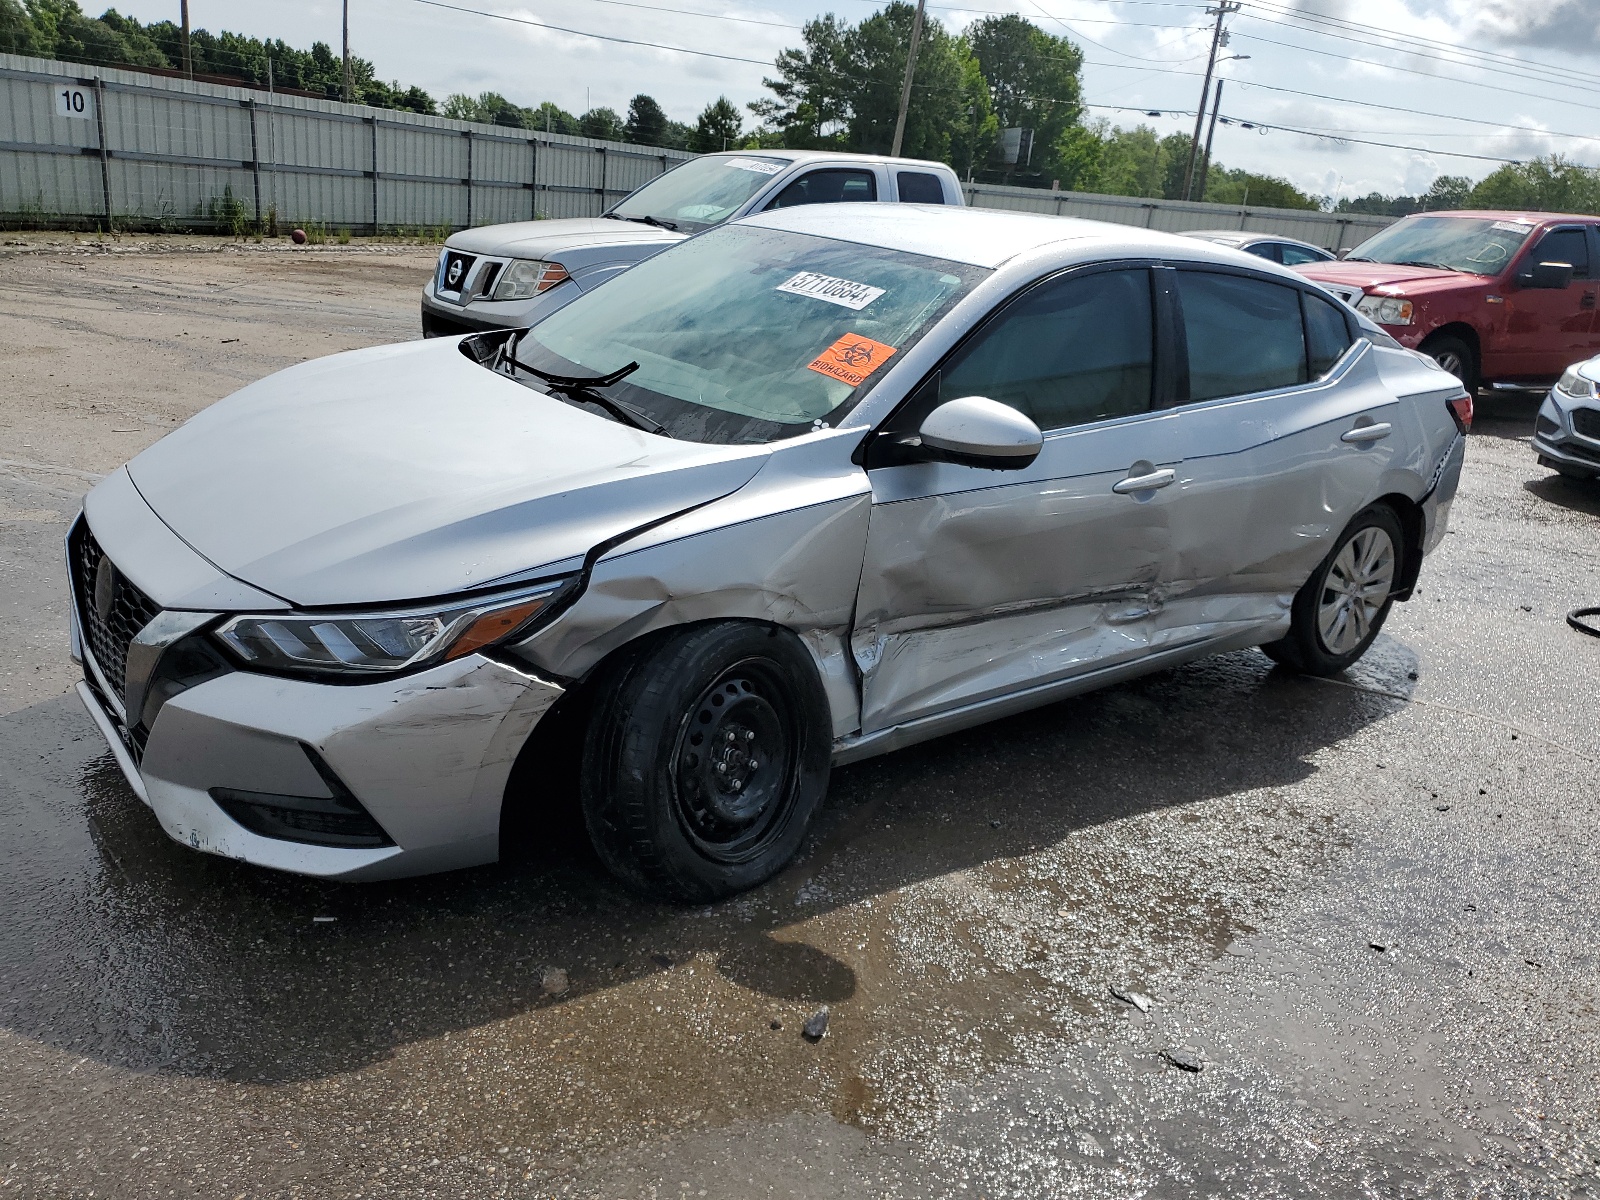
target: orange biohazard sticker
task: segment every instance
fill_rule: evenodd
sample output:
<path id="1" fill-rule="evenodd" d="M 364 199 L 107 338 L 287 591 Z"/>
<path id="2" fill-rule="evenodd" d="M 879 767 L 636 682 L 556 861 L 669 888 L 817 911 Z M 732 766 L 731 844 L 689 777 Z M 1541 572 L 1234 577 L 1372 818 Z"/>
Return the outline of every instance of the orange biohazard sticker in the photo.
<path id="1" fill-rule="evenodd" d="M 846 383 L 853 387 L 858 386 L 878 367 L 896 353 L 896 348 L 863 336 L 851 334 L 840 338 L 809 364 L 808 368 Z"/>

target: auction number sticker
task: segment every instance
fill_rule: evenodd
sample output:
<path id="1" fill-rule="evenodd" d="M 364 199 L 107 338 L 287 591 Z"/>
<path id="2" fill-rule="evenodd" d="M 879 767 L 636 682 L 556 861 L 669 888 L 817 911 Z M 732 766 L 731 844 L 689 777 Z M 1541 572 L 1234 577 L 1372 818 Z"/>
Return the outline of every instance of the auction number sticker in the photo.
<path id="1" fill-rule="evenodd" d="M 764 175 L 774 175 L 783 169 L 784 164 L 772 161 L 750 158 L 736 157 L 729 160 L 727 166 Z"/>
<path id="2" fill-rule="evenodd" d="M 57 89 L 54 94 L 56 115 L 66 117 L 84 119 L 92 119 L 92 101 L 83 88 L 68 86 Z"/>
<path id="3" fill-rule="evenodd" d="M 777 291 L 811 297 L 857 311 L 863 309 L 885 293 L 884 289 L 844 279 L 811 272 L 800 272 L 776 287 Z"/>
<path id="4" fill-rule="evenodd" d="M 1492 224 L 1492 229 L 1518 234 L 1526 234 L 1532 229 L 1532 225 L 1524 223 L 1511 221 L 1497 221 Z"/>
<path id="5" fill-rule="evenodd" d="M 853 387 L 859 386 L 875 370 L 897 352 L 896 348 L 860 335 L 849 334 L 840 338 L 819 356 L 807 365 L 809 369 L 846 383 Z"/>

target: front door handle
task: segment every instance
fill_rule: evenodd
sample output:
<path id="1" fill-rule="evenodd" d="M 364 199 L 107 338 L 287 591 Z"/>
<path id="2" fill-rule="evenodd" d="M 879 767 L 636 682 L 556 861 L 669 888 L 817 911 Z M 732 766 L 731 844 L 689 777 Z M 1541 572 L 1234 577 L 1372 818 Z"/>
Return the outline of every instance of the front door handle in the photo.
<path id="1" fill-rule="evenodd" d="M 1586 309 L 1592 309 L 1596 307 L 1596 295 L 1593 291 L 1584 294 L 1580 303 L 1580 307 Z"/>
<path id="2" fill-rule="evenodd" d="M 1375 442 L 1389 435 L 1392 427 L 1389 423 L 1373 423 L 1353 428 L 1341 435 L 1341 440 L 1347 443 L 1356 444 L 1363 444 Z"/>
<path id="3" fill-rule="evenodd" d="M 1168 486 L 1176 480 L 1176 474 L 1174 469 L 1162 469 L 1145 474 L 1127 477 L 1114 484 L 1112 490 L 1118 494 L 1128 494 L 1154 490 Z"/>

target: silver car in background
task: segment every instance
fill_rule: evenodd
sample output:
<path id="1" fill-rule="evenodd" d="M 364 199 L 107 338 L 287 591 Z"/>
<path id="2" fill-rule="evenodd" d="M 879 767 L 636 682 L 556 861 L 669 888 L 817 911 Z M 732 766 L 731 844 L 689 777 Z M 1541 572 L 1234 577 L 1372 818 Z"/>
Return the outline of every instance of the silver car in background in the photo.
<path id="1" fill-rule="evenodd" d="M 1323 262 L 1336 261 L 1337 256 L 1324 248 L 1300 240 L 1279 235 L 1233 230 L 1192 230 L 1183 232 L 1183 236 L 1196 238 L 1231 247 L 1264 259 L 1291 267 Z"/>
<path id="2" fill-rule="evenodd" d="M 422 295 L 423 336 L 445 336 L 527 326 L 636 263 L 692 235 L 750 213 L 824 203 L 929 203 L 959 206 L 965 202 L 959 181 L 949 166 L 936 162 L 829 151 L 775 149 L 708 154 L 687 160 L 628 195 L 599 218 L 534 220 L 470 228 L 449 237 Z"/>
<path id="3" fill-rule="evenodd" d="M 1537 416 L 1533 447 L 1540 464 L 1571 478 L 1590 479 L 1600 477 L 1600 356 L 1569 366 L 1544 399 Z"/>
<path id="4" fill-rule="evenodd" d="M 1292 670 L 1332 674 L 1360 658 L 1443 535 L 1461 467 L 1470 402 L 1457 381 L 1285 268 L 1201 241 L 1078 220 L 947 207 L 807 206 L 737 221 L 663 252 L 527 330 L 380 347 L 300 364 L 217 403 L 95 487 L 68 539 L 81 696 L 130 782 L 172 836 L 197 849 L 306 874 L 366 880 L 493 861 L 505 830 L 539 822 L 558 801 L 555 782 L 573 764 L 586 825 L 603 860 L 632 887 L 681 900 L 711 900 L 768 879 L 797 851 L 824 796 L 831 767 L 1216 652 L 1259 646 Z"/>

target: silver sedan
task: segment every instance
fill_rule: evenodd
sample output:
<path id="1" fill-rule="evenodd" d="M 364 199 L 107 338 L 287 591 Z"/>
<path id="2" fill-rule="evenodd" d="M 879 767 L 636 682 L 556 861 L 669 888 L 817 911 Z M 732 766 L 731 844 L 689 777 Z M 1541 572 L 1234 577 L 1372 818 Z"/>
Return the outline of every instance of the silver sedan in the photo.
<path id="1" fill-rule="evenodd" d="M 197 849 L 305 874 L 366 880 L 493 861 L 507 836 L 545 820 L 571 777 L 598 854 L 629 885 L 683 901 L 718 898 L 767 879 L 797 851 L 826 792 L 831 764 L 848 762 L 1202 656 L 1258 645 L 1290 670 L 1334 674 L 1361 657 L 1445 530 L 1472 409 L 1458 382 L 1287 269 L 1205 242 L 1096 223 L 952 207 L 809 206 L 737 221 L 664 251 L 528 329 L 362 350 L 289 368 L 215 405 L 95 487 L 69 537 L 74 645 L 86 673 L 79 691 L 131 784 L 172 836 Z"/>

